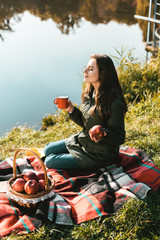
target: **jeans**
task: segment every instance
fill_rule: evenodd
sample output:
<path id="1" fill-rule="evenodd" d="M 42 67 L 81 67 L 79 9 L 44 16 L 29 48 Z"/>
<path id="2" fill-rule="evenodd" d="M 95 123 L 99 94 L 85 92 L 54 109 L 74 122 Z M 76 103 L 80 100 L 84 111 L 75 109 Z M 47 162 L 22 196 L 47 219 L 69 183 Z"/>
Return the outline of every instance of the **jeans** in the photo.
<path id="1" fill-rule="evenodd" d="M 65 140 L 62 140 L 58 141 L 49 143 L 45 146 L 44 151 L 46 157 L 45 160 L 45 164 L 48 168 L 57 169 L 78 169 L 80 168 L 76 161 L 72 156 L 67 149 L 65 144 Z"/>

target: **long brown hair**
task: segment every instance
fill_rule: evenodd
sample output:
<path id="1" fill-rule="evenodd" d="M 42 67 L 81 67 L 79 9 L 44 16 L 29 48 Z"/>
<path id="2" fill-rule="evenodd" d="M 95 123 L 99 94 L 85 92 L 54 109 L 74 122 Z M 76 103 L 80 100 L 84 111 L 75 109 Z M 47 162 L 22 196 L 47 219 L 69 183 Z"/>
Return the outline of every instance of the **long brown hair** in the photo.
<path id="1" fill-rule="evenodd" d="M 112 60 L 110 57 L 104 54 L 95 54 L 91 55 L 90 59 L 93 58 L 95 59 L 98 67 L 99 75 L 99 79 L 100 85 L 96 94 L 95 99 L 95 105 L 93 109 L 93 115 L 97 109 L 98 110 L 100 114 L 100 115 L 104 120 L 104 118 L 108 119 L 110 116 L 110 109 L 111 105 L 115 98 L 119 96 L 122 102 L 124 103 L 125 107 L 125 113 L 127 110 L 127 106 L 122 89 L 120 85 L 116 69 Z M 91 98 L 93 93 L 94 89 L 93 85 L 90 83 L 88 83 L 81 96 L 82 102 L 83 102 L 85 94 L 89 95 Z"/>

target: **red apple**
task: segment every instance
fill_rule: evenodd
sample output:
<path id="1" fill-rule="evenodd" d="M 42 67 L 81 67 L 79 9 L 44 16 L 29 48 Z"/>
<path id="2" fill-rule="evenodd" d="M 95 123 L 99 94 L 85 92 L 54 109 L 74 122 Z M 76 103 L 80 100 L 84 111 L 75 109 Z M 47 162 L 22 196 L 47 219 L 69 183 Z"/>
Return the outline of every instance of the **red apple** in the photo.
<path id="1" fill-rule="evenodd" d="M 40 191 L 41 191 L 45 190 L 45 186 L 46 184 L 44 179 L 41 179 L 37 182 L 39 183 L 39 187 Z"/>
<path id="2" fill-rule="evenodd" d="M 37 181 L 35 180 L 31 180 L 27 181 L 24 187 L 25 192 L 30 195 L 35 194 L 39 191 L 39 185 Z"/>
<path id="3" fill-rule="evenodd" d="M 12 186 L 13 189 L 18 192 L 23 192 L 24 191 L 24 187 L 26 182 L 23 178 L 17 178 L 14 182 Z"/>
<path id="4" fill-rule="evenodd" d="M 96 125 L 92 127 L 89 132 L 92 136 L 93 137 L 94 137 L 98 140 L 104 136 L 104 130 L 102 126 L 100 125 Z"/>
<path id="5" fill-rule="evenodd" d="M 26 181 L 33 180 L 37 181 L 38 179 L 36 175 L 33 171 L 28 171 L 30 172 L 26 172 L 23 177 Z"/>
<path id="6" fill-rule="evenodd" d="M 38 180 L 43 179 L 44 180 L 45 179 L 45 175 L 44 172 L 37 172 L 36 175 L 38 179 Z"/>

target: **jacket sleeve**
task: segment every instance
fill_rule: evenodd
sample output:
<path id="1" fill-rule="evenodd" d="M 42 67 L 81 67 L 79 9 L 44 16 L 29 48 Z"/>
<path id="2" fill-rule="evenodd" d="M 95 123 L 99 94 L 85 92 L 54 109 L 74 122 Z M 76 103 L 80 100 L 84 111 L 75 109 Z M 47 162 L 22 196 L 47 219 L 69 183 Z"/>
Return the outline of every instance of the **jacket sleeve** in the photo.
<path id="1" fill-rule="evenodd" d="M 105 132 L 106 130 L 107 136 L 103 137 L 102 140 L 112 145 L 119 145 L 123 143 L 124 143 L 125 137 L 125 129 L 124 122 L 125 108 L 124 104 L 121 100 L 117 99 L 112 103 L 111 110 L 111 115 L 107 123 L 107 127 L 106 128 L 104 127 Z"/>
<path id="2" fill-rule="evenodd" d="M 84 128 L 84 123 L 82 113 L 77 107 L 74 107 L 73 111 L 74 112 L 70 113 L 69 114 L 70 117 L 75 123 L 83 128 Z"/>

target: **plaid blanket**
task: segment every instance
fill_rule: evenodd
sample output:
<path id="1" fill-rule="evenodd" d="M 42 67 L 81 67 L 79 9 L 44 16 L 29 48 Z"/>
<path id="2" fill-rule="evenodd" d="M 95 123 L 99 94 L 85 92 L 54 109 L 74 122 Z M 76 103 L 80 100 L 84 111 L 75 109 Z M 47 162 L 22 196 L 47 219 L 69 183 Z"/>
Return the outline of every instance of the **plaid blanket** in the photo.
<path id="1" fill-rule="evenodd" d="M 93 171 L 70 170 L 66 171 L 54 169 L 47 169 L 47 172 L 54 178 L 55 182 L 54 196 L 52 198 L 38 204 L 36 208 L 32 209 L 26 209 L 13 202 L 9 196 L 5 193 L 0 193 L 0 236 L 3 237 L 14 231 L 17 233 L 29 233 L 48 221 L 48 220 L 57 224 L 68 225 L 78 224 L 101 216 L 112 214 L 122 207 L 127 200 L 131 198 L 135 198 L 142 199 L 146 197 L 148 191 L 152 190 L 156 191 L 160 186 L 160 170 L 143 150 L 127 147 L 121 147 L 119 155 L 119 162 L 115 165 Z M 41 165 L 35 157 L 30 156 L 17 159 L 16 164 L 17 175 L 18 174 L 31 169 L 35 171 L 41 171 L 42 169 Z M 8 158 L 0 163 L 0 181 L 4 181 L 12 177 L 12 158 Z"/>

